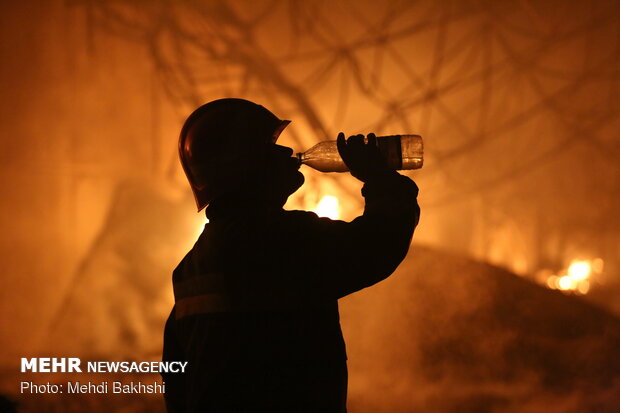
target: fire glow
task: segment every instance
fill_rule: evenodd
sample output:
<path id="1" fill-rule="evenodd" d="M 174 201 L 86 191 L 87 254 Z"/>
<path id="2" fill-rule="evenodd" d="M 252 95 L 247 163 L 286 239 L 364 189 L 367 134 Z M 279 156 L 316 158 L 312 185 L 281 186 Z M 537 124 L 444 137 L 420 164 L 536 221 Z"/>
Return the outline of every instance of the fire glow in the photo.
<path id="1" fill-rule="evenodd" d="M 592 260 L 573 260 L 568 267 L 565 272 L 555 275 L 548 276 L 546 283 L 549 288 L 574 293 L 585 295 L 590 289 L 592 275 L 601 273 L 603 269 L 603 260 L 599 258 Z"/>
<path id="2" fill-rule="evenodd" d="M 324 195 L 321 199 L 317 205 L 313 210 L 319 217 L 325 217 L 336 220 L 340 218 L 340 212 L 339 201 L 337 197 L 329 195 Z"/>

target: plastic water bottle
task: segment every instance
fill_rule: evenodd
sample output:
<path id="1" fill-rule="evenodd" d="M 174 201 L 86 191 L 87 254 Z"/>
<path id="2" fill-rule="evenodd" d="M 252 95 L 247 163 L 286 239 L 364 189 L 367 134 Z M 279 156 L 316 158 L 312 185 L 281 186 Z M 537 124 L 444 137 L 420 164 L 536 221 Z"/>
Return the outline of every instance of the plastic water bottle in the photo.
<path id="1" fill-rule="evenodd" d="M 385 157 L 388 167 L 395 170 L 403 170 L 420 169 L 423 165 L 423 142 L 421 136 L 417 135 L 391 135 L 389 136 L 379 136 L 376 140 L 380 153 Z M 322 141 L 306 151 L 302 153 L 296 153 L 300 162 L 321 172 L 345 172 L 349 170 L 339 154 L 335 140 Z"/>

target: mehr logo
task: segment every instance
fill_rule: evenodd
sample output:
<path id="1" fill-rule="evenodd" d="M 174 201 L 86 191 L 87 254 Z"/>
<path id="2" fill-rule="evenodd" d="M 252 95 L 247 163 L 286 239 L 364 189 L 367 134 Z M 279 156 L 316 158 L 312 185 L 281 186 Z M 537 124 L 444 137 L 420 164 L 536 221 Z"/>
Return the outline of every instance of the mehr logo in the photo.
<path id="1" fill-rule="evenodd" d="M 21 372 L 24 373 L 28 371 L 44 373 L 69 372 L 82 372 L 80 365 L 81 362 L 79 358 L 48 358 L 21 358 Z"/>

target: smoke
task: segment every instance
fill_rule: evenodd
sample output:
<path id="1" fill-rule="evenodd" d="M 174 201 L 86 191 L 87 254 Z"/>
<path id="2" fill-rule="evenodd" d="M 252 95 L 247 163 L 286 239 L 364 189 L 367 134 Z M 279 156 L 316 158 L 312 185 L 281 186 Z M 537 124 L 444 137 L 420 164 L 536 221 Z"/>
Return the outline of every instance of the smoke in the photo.
<path id="1" fill-rule="evenodd" d="M 563 412 L 610 411 L 620 400 L 620 360 L 617 350 L 620 340 L 620 321 L 578 299 L 545 289 L 498 268 L 420 246 L 414 246 L 413 251 L 392 277 L 380 284 L 343 300 L 341 306 L 342 322 L 348 347 L 350 374 L 350 407 L 353 412 L 400 412 L 421 411 L 444 412 Z"/>
<path id="2" fill-rule="evenodd" d="M 51 348 L 54 353 L 85 357 L 124 358 L 159 358 L 161 353 L 163 324 L 172 307 L 171 274 L 174 266 L 191 246 L 199 227 L 188 198 L 171 196 L 162 186 L 154 187 L 145 182 L 124 182 L 117 190 L 103 228 L 70 282 L 63 301 L 50 327 Z"/>

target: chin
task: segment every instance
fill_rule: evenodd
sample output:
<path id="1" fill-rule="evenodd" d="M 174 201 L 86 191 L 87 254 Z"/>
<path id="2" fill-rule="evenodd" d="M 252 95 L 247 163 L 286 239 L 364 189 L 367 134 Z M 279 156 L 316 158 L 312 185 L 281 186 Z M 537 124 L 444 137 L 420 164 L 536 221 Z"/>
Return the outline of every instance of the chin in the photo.
<path id="1" fill-rule="evenodd" d="M 289 181 L 286 190 L 282 192 L 285 193 L 282 204 L 283 205 L 285 204 L 289 196 L 295 192 L 303 185 L 305 181 L 305 177 L 298 170 L 295 175 L 290 177 L 292 178 Z"/>
<path id="2" fill-rule="evenodd" d="M 299 171 L 295 171 L 295 173 L 284 176 L 280 176 L 279 179 L 272 183 L 263 194 L 265 194 L 265 199 L 276 203 L 282 206 L 286 203 L 288 197 L 298 190 L 302 186 L 305 181 L 305 177 Z"/>
<path id="3" fill-rule="evenodd" d="M 295 175 L 296 181 L 293 191 L 292 190 L 291 194 L 298 190 L 305 182 L 305 178 L 303 174 L 299 171 L 296 171 L 296 177 Z"/>

